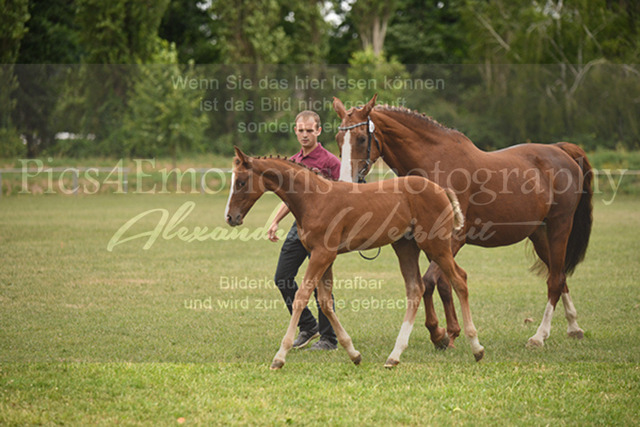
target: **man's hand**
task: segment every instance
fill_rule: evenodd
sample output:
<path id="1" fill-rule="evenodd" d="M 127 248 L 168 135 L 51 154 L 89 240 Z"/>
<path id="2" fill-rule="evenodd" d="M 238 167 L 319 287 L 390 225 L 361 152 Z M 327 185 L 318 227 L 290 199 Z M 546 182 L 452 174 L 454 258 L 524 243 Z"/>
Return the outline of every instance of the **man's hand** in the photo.
<path id="1" fill-rule="evenodd" d="M 267 232 L 269 240 L 273 242 L 277 242 L 279 239 L 277 236 L 278 227 L 278 223 L 274 221 L 270 227 Z"/>
<path id="2" fill-rule="evenodd" d="M 290 211 L 286 204 L 283 202 L 280 206 L 277 212 L 267 233 L 269 240 L 276 243 L 279 239 L 277 235 L 278 227 L 279 227 L 279 223 Z"/>

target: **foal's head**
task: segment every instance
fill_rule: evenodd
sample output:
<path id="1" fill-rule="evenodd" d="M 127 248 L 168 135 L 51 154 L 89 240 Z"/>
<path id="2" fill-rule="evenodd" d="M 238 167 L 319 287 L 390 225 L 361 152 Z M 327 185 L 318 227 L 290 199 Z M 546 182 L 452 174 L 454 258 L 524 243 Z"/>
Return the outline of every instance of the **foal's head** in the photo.
<path id="1" fill-rule="evenodd" d="M 233 161 L 233 172 L 230 190 L 230 194 L 225 212 L 225 220 L 229 225 L 234 226 L 241 225 L 244 217 L 258 199 L 264 194 L 265 190 L 262 180 L 260 180 L 258 174 L 254 173 L 253 166 L 253 159 L 245 154 L 235 146 L 235 151 L 236 155 Z"/>
<path id="2" fill-rule="evenodd" d="M 357 182 L 363 180 L 372 165 L 380 156 L 380 147 L 374 135 L 375 128 L 369 116 L 375 105 L 377 94 L 367 104 L 360 108 L 351 107 L 348 111 L 339 99 L 334 97 L 333 107 L 342 121 L 336 139 L 341 151 L 341 159 L 342 163 L 340 181 Z"/>

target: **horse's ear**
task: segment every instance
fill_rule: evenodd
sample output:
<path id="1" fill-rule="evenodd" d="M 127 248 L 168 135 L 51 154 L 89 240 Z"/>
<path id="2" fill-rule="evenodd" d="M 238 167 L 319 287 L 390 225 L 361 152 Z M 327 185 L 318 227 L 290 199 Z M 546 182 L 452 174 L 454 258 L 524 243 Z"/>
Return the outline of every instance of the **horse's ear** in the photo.
<path id="1" fill-rule="evenodd" d="M 333 107 L 340 119 L 344 119 L 346 117 L 347 113 L 343 103 L 337 97 L 333 97 Z"/>
<path id="2" fill-rule="evenodd" d="M 251 158 L 245 154 L 236 146 L 234 146 L 237 161 L 236 162 L 237 166 L 238 165 L 242 164 L 244 167 L 249 168 L 251 167 Z"/>
<path id="3" fill-rule="evenodd" d="M 365 115 L 369 115 L 369 114 L 375 105 L 377 97 L 377 94 L 378 93 L 374 94 L 370 101 L 363 107 L 363 111 L 367 114 Z"/>

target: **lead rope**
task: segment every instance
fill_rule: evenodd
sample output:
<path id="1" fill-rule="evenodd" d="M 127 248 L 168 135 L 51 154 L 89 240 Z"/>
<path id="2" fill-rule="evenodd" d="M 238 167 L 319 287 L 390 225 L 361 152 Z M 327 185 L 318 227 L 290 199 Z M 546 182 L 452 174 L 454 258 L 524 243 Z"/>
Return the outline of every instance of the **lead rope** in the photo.
<path id="1" fill-rule="evenodd" d="M 378 250 L 375 256 L 371 257 L 368 257 L 364 255 L 362 251 L 358 251 L 358 252 L 362 258 L 369 261 L 373 261 L 374 260 L 380 255 L 381 251 L 381 247 L 377 247 Z"/>

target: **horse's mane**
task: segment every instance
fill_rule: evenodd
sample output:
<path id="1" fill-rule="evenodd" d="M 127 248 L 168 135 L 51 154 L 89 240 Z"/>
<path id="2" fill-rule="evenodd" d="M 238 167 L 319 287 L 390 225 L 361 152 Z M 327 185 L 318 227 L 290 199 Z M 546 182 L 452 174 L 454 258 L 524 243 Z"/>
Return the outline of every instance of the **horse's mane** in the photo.
<path id="1" fill-rule="evenodd" d="M 325 176 L 321 173 L 311 168 L 302 163 L 299 163 L 286 156 L 282 156 L 278 155 L 275 156 L 271 155 L 266 156 L 256 157 L 253 159 L 260 160 L 275 160 L 285 162 L 289 164 L 294 165 L 300 168 L 305 169 L 321 178 L 325 179 L 329 181 L 337 181 L 330 177 Z"/>
<path id="2" fill-rule="evenodd" d="M 378 105 L 374 107 L 375 111 L 386 113 L 398 114 L 408 119 L 412 119 L 420 122 L 427 125 L 432 126 L 445 131 L 457 131 L 454 129 L 452 129 L 440 123 L 433 118 L 417 111 L 409 109 L 405 107 L 384 105 Z"/>

